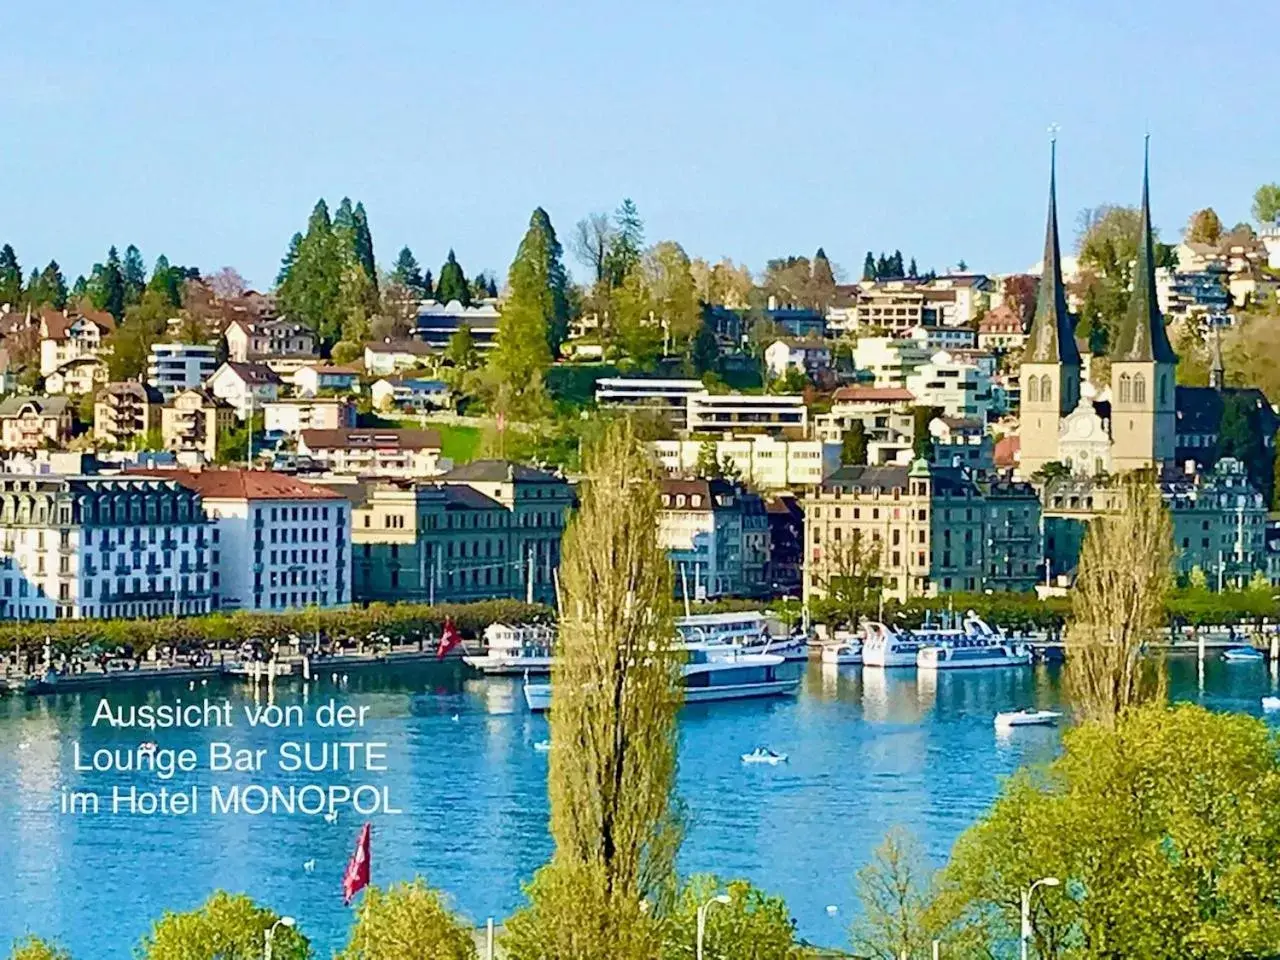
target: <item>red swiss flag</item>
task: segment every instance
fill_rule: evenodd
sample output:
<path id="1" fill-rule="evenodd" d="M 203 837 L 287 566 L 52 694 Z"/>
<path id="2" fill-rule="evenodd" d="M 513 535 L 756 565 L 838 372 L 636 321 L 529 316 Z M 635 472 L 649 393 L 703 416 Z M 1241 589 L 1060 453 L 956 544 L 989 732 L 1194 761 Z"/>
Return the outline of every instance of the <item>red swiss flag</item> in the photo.
<path id="1" fill-rule="evenodd" d="M 344 907 L 349 905 L 357 893 L 369 884 L 370 880 L 371 852 L 370 848 L 371 836 L 371 825 L 367 822 L 362 828 L 354 851 L 344 873 L 342 886 Z"/>
<path id="2" fill-rule="evenodd" d="M 447 617 L 444 623 L 436 655 L 438 659 L 442 659 L 455 647 L 462 642 L 462 637 L 451 617 Z"/>

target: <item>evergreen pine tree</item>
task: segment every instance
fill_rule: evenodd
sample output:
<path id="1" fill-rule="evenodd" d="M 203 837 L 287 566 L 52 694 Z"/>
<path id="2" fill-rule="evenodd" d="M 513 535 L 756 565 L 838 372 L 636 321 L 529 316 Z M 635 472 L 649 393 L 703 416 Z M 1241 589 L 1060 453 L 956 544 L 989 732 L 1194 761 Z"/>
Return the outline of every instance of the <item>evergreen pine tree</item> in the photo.
<path id="1" fill-rule="evenodd" d="M 0 249 L 0 304 L 7 304 L 16 309 L 21 300 L 23 291 L 23 274 L 15 252 L 12 246 L 6 243 Z"/>
<path id="2" fill-rule="evenodd" d="M 122 267 L 126 305 L 136 304 L 140 301 L 147 283 L 145 263 L 139 250 L 135 245 L 130 244 L 126 249 Z"/>
<path id="3" fill-rule="evenodd" d="M 894 279 L 902 279 L 905 275 L 905 269 L 903 263 L 903 257 L 900 249 L 895 251 L 889 262 L 890 276 Z"/>
<path id="4" fill-rule="evenodd" d="M 371 284 L 376 298 L 377 286 L 377 271 L 372 238 L 365 209 L 362 202 L 358 202 L 353 212 L 355 253 L 358 261 L 363 269 Z"/>
<path id="5" fill-rule="evenodd" d="M 156 292 L 172 307 L 176 308 L 181 306 L 181 290 L 183 279 L 181 268 L 172 268 L 167 258 L 163 253 L 157 259 L 154 266 L 152 277 L 148 285 L 148 290 Z"/>
<path id="6" fill-rule="evenodd" d="M 52 261 L 37 275 L 33 275 L 32 282 L 28 289 L 28 302 L 33 309 L 47 306 L 59 310 L 66 306 L 68 294 L 66 283 L 56 261 Z"/>
<path id="7" fill-rule="evenodd" d="M 812 262 L 812 276 L 814 283 L 824 287 L 834 287 L 835 281 L 833 269 L 823 247 L 818 247 Z"/>
<path id="8" fill-rule="evenodd" d="M 869 249 L 864 260 L 862 275 L 862 281 L 874 281 L 877 277 L 877 270 L 875 258 Z"/>
<path id="9" fill-rule="evenodd" d="M 643 231 L 644 225 L 635 204 L 630 198 L 626 198 L 614 214 L 615 228 L 609 249 L 606 254 L 606 272 L 613 287 L 619 287 L 624 283 L 628 274 L 639 263 L 644 241 Z"/>
<path id="10" fill-rule="evenodd" d="M 911 278 L 918 278 L 918 272 L 917 263 L 914 257 L 912 257 L 908 269 L 908 276 Z"/>
<path id="11" fill-rule="evenodd" d="M 875 274 L 877 280 L 884 280 L 889 278 L 890 274 L 890 260 L 881 252 L 876 262 L 876 267 Z"/>
<path id="12" fill-rule="evenodd" d="M 470 282 L 471 296 L 473 301 L 482 300 L 488 296 L 488 289 L 490 281 L 485 273 L 481 272 L 476 275 Z"/>
<path id="13" fill-rule="evenodd" d="M 125 283 L 118 252 L 114 245 L 109 248 L 106 264 L 95 264 L 87 288 L 88 297 L 93 307 L 111 314 L 119 324 L 123 319 L 125 311 Z"/>
<path id="14" fill-rule="evenodd" d="M 393 282 L 410 290 L 420 297 L 426 296 L 426 292 L 423 275 L 419 265 L 409 247 L 405 246 L 401 249 L 394 266 L 391 276 Z"/>
<path id="15" fill-rule="evenodd" d="M 72 286 L 71 298 L 77 300 L 84 300 L 88 295 L 88 281 L 84 275 L 78 275 Z"/>
<path id="16" fill-rule="evenodd" d="M 491 277 L 488 279 L 487 292 L 488 297 L 493 298 L 498 298 L 499 293 L 495 278 Z"/>
<path id="17" fill-rule="evenodd" d="M 21 298 L 24 305 L 34 305 L 32 298 L 39 294 L 39 289 L 40 273 L 38 268 L 33 267 Z"/>
<path id="18" fill-rule="evenodd" d="M 442 267 L 438 282 L 436 286 L 435 297 L 439 302 L 446 304 L 456 299 L 464 306 L 469 306 L 471 301 L 469 286 L 462 269 L 456 258 L 454 250 L 450 249 L 446 262 Z"/>
<path id="19" fill-rule="evenodd" d="M 424 269 L 422 273 L 422 284 L 423 296 L 428 299 L 432 298 L 434 294 L 433 275 L 431 269 Z"/>
<path id="20" fill-rule="evenodd" d="M 311 328 L 325 349 L 331 347 L 340 338 L 344 321 L 348 319 L 344 297 L 344 283 L 347 264 L 351 262 L 349 251 L 342 248 L 340 237 L 331 220 L 326 203 L 322 198 L 316 204 L 309 219 L 307 232 L 298 244 L 293 263 L 287 266 L 285 279 L 277 291 L 282 312 Z"/>
<path id="21" fill-rule="evenodd" d="M 297 259 L 299 249 L 303 241 L 303 235 L 299 232 L 292 236 L 288 249 L 281 262 L 281 266 L 275 281 L 277 287 L 283 286 L 288 277 L 291 270 Z"/>

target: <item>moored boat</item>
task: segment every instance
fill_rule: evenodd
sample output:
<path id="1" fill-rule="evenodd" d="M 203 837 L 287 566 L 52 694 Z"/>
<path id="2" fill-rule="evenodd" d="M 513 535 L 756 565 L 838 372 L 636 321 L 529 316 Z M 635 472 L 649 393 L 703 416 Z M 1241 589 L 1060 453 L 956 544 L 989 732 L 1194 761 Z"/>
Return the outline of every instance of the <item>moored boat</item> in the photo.
<path id="1" fill-rule="evenodd" d="M 1236 646 L 1224 650 L 1222 654 L 1222 660 L 1233 663 L 1245 663 L 1260 662 L 1265 660 L 1265 655 L 1255 647 L 1249 646 Z"/>
<path id="2" fill-rule="evenodd" d="M 822 647 L 821 654 L 821 660 L 824 664 L 845 665 L 863 665 L 863 643 L 855 638 L 847 641 L 827 644 Z"/>
<path id="3" fill-rule="evenodd" d="M 467 655 L 462 658 L 465 664 L 488 675 L 545 675 L 551 673 L 554 630 L 548 625 L 536 624 L 516 626 L 496 622 L 484 630 L 485 652 L 481 655 Z"/>
<path id="4" fill-rule="evenodd" d="M 1268 713 L 1275 712 L 1280 712 L 1280 696 L 1266 696 L 1261 698 L 1261 706 L 1263 711 Z"/>
<path id="5" fill-rule="evenodd" d="M 885 668 L 906 667 L 915 667 L 922 644 L 914 636 L 901 632 L 881 622 L 866 622 L 865 628 L 867 636 L 863 644 L 863 662 L 865 666 Z"/>
<path id="6" fill-rule="evenodd" d="M 1032 659 L 1030 650 L 1022 646 L 982 637 L 950 641 L 920 649 L 917 656 L 917 667 L 927 670 L 942 670 L 1020 666 L 1030 665 Z"/>
<path id="7" fill-rule="evenodd" d="M 1022 710 L 997 713 L 995 719 L 995 727 L 1002 728 L 1038 725 L 1042 726 L 1055 724 L 1063 716 L 1060 712 L 1030 708 L 1026 708 Z"/>
<path id="8" fill-rule="evenodd" d="M 675 625 L 679 635 L 686 644 L 725 644 L 737 647 L 748 653 L 767 653 L 781 656 L 786 660 L 799 662 L 808 660 L 807 638 L 801 633 L 777 636 L 775 629 L 781 634 L 781 627 L 765 613 L 757 610 L 728 613 L 690 615 L 676 618 Z"/>
<path id="9" fill-rule="evenodd" d="M 758 747 L 750 753 L 741 755 L 741 761 L 745 764 L 763 764 L 776 765 L 787 761 L 787 755 L 778 753 L 768 748 Z"/>
<path id="10" fill-rule="evenodd" d="M 801 679 L 794 668 L 786 667 L 784 658 L 776 654 L 745 653 L 732 646 L 723 644 L 695 644 L 687 646 L 688 660 L 681 668 L 685 703 L 706 702 L 791 695 L 797 691 Z M 525 700 L 530 710 L 540 712 L 550 708 L 552 697 L 552 683 L 526 683 L 523 688 Z"/>

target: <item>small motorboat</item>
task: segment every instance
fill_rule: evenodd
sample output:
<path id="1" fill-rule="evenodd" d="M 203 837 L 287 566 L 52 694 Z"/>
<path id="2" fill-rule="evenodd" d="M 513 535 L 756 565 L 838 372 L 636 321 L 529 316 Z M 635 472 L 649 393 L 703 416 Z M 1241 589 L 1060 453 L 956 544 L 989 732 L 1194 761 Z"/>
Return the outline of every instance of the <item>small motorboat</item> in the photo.
<path id="1" fill-rule="evenodd" d="M 997 713 L 994 724 L 998 728 L 1006 728 L 1019 726 L 1046 725 L 1053 725 L 1061 718 L 1062 713 L 1053 711 L 1028 708 L 1022 710 Z"/>
<path id="2" fill-rule="evenodd" d="M 1249 646 L 1236 646 L 1224 650 L 1222 654 L 1222 660 L 1233 663 L 1241 663 L 1260 662 L 1265 660 L 1265 655 L 1255 647 Z"/>
<path id="3" fill-rule="evenodd" d="M 858 640 L 829 644 L 822 647 L 821 654 L 822 663 L 840 665 L 863 665 L 862 643 Z"/>
<path id="4" fill-rule="evenodd" d="M 540 752 L 548 752 L 551 748 L 551 744 L 549 740 L 542 740 L 534 744 L 535 751 Z"/>
<path id="5" fill-rule="evenodd" d="M 1267 713 L 1280 712 L 1280 696 L 1266 696 L 1261 698 L 1261 706 L 1263 711 Z"/>
<path id="6" fill-rule="evenodd" d="M 762 763 L 772 765 L 776 765 L 787 761 L 787 755 L 778 753 L 770 749 L 762 747 L 758 747 L 750 753 L 744 754 L 740 757 L 743 763 L 752 764 L 758 764 Z"/>

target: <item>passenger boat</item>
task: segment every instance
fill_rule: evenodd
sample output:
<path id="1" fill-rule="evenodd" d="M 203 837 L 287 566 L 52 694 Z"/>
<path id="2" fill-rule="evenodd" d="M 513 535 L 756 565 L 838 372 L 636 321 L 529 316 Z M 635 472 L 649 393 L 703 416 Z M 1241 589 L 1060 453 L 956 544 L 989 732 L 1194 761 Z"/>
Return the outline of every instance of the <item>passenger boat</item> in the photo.
<path id="1" fill-rule="evenodd" d="M 933 646 L 926 646 L 920 649 L 917 655 L 917 667 L 927 670 L 942 670 L 1018 666 L 1030 665 L 1032 658 L 1030 650 L 1026 647 L 985 637 L 976 637 L 943 642 Z"/>
<path id="2" fill-rule="evenodd" d="M 824 664 L 847 665 L 863 665 L 863 643 L 857 639 L 852 639 L 847 641 L 832 643 L 823 646 L 821 652 L 821 659 Z"/>
<path id="3" fill-rule="evenodd" d="M 1261 699 L 1261 706 L 1263 711 L 1268 713 L 1275 712 L 1280 712 L 1280 696 L 1266 696 Z"/>
<path id="4" fill-rule="evenodd" d="M 788 755 L 777 753 L 767 747 L 758 747 L 750 753 L 741 755 L 741 761 L 745 764 L 763 764 L 776 765 L 787 761 Z"/>
<path id="5" fill-rule="evenodd" d="M 801 679 L 794 668 L 788 668 L 783 657 L 775 654 L 747 653 L 727 644 L 694 644 L 687 647 L 688 661 L 681 667 L 685 702 L 690 703 L 779 696 L 795 694 Z M 530 710 L 540 712 L 549 709 L 552 697 L 552 685 L 548 683 L 526 683 L 523 688 L 525 699 Z"/>
<path id="6" fill-rule="evenodd" d="M 465 664 L 488 675 L 547 675 L 551 671 L 554 631 L 550 626 L 539 624 L 516 626 L 495 622 L 484 631 L 485 651 L 483 655 L 467 655 L 462 658 Z"/>
<path id="7" fill-rule="evenodd" d="M 866 638 L 863 644 L 863 662 L 865 666 L 885 668 L 904 667 L 915 667 L 918 654 L 923 644 L 912 635 L 897 630 L 882 623 L 872 621 L 865 624 Z"/>
<path id="8" fill-rule="evenodd" d="M 808 661 L 807 637 L 798 632 L 786 637 L 775 636 L 772 628 L 777 625 L 762 611 L 743 611 L 731 613 L 690 615 L 677 618 L 675 623 L 678 634 L 686 644 L 729 644 L 751 653 L 768 653 L 778 655 L 789 661 Z"/>
<path id="9" fill-rule="evenodd" d="M 998 728 L 1039 725 L 1054 725 L 1063 715 L 1059 712 L 1045 710 L 1038 710 L 1034 708 L 1027 708 L 1023 710 L 997 713 L 994 724 Z"/>
<path id="10" fill-rule="evenodd" d="M 1243 663 L 1260 662 L 1265 660 L 1265 655 L 1255 647 L 1249 646 L 1237 646 L 1223 650 L 1222 659 L 1228 662 L 1237 663 Z"/>

